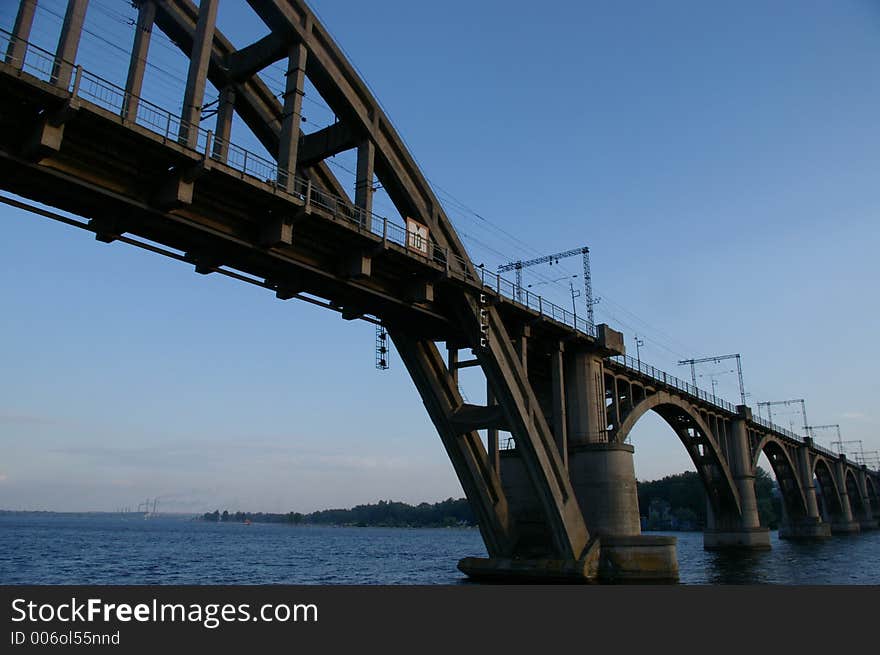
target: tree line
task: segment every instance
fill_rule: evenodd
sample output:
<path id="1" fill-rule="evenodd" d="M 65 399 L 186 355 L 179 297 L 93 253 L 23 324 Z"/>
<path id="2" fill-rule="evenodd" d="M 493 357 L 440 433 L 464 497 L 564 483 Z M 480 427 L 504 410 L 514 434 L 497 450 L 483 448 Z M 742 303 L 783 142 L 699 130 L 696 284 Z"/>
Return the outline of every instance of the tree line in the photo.
<path id="1" fill-rule="evenodd" d="M 402 502 L 381 500 L 377 503 L 359 505 L 349 509 L 329 509 L 308 513 L 291 512 L 284 514 L 216 511 L 203 514 L 202 518 L 207 521 L 232 522 L 259 522 L 299 524 L 338 525 L 390 527 L 448 527 L 455 526 L 470 527 L 476 525 L 473 514 L 466 499 L 448 499 L 435 503 L 421 503 L 414 506 Z"/>
<path id="2" fill-rule="evenodd" d="M 642 518 L 642 528 L 648 530 L 701 530 L 706 527 L 707 513 L 705 488 L 699 474 L 691 470 L 683 473 L 667 476 L 659 480 L 644 482 L 637 482 L 639 507 Z M 773 529 L 778 529 L 782 513 L 781 501 L 776 482 L 764 469 L 756 467 L 755 488 L 761 525 Z"/>
<path id="3" fill-rule="evenodd" d="M 359 505 L 349 509 L 327 509 L 304 514 L 297 512 L 279 513 L 213 511 L 201 516 L 205 521 L 242 523 L 246 521 L 271 523 L 390 527 L 474 527 L 476 522 L 467 500 L 449 498 L 444 501 L 414 505 L 391 500 Z M 706 496 L 702 481 L 696 472 L 689 471 L 657 480 L 636 483 L 643 530 L 703 530 L 706 526 Z M 769 474 L 759 467 L 756 472 L 755 486 L 761 524 L 772 529 L 777 529 L 781 518 L 781 502 L 775 482 Z"/>

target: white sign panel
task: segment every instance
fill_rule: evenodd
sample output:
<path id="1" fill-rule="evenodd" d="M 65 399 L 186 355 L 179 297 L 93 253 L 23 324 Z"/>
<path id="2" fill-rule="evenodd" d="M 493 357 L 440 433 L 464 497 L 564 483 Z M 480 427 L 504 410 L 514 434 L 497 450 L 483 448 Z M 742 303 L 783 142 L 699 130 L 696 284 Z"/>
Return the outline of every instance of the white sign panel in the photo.
<path id="1" fill-rule="evenodd" d="M 414 250 L 426 256 L 428 255 L 429 239 L 429 228 L 423 224 L 411 218 L 407 217 L 406 221 L 407 237 L 407 248 Z"/>

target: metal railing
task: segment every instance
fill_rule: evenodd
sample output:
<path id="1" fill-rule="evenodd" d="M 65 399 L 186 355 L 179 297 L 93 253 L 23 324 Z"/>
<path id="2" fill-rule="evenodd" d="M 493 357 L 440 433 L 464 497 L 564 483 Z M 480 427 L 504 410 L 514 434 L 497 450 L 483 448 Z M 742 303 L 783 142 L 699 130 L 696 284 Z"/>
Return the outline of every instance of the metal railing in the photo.
<path id="1" fill-rule="evenodd" d="M 696 399 L 733 414 L 738 413 L 735 405 L 725 400 L 707 392 L 683 380 L 629 356 L 614 356 L 609 359 L 623 366 L 630 371 L 636 372 L 658 382 L 673 388 Z M 760 416 L 752 416 L 752 422 L 798 443 L 804 443 L 804 437 L 790 430 L 776 424 Z M 816 450 L 836 459 L 837 454 L 813 441 L 813 446 Z"/>
<path id="2" fill-rule="evenodd" d="M 696 399 L 703 401 L 730 413 L 737 413 L 736 406 L 729 402 L 705 391 L 687 382 L 632 357 L 624 355 L 610 357 L 611 359 L 631 371 L 637 372 L 654 380 L 684 393 Z"/>
<path id="3" fill-rule="evenodd" d="M 213 135 L 211 131 L 185 121 L 177 115 L 144 99 L 125 92 L 124 88 L 69 62 L 64 62 L 74 70 L 68 92 L 147 130 L 198 154 L 203 157 L 220 163 L 258 181 L 272 185 L 277 192 L 294 196 L 330 214 L 334 219 L 344 221 L 402 247 L 411 255 L 445 268 L 449 275 L 469 283 L 481 285 L 484 290 L 590 336 L 595 336 L 595 327 L 585 319 L 483 268 L 475 268 L 468 259 L 454 254 L 430 240 L 407 230 L 406 226 L 386 217 L 367 212 L 349 201 L 312 186 L 309 181 L 293 175 L 275 162 Z M 6 57 L 5 62 L 46 82 L 53 83 L 53 71 L 62 61 L 49 52 L 22 40 L 24 56 L 19 59 Z M 0 29 L 0 52 L 7 52 L 16 40 L 9 32 Z"/>
<path id="4" fill-rule="evenodd" d="M 796 441 L 803 442 L 804 438 L 790 430 L 782 427 L 762 417 L 753 417 L 752 421 L 766 428 L 774 431 Z"/>

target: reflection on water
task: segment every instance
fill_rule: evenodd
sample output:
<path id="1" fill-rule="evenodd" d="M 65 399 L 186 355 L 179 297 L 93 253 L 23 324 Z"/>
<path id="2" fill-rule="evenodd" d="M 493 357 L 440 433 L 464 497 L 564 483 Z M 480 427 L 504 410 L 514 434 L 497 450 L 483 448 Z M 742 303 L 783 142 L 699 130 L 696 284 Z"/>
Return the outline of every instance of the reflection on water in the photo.
<path id="1" fill-rule="evenodd" d="M 453 584 L 465 581 L 455 565 L 464 556 L 486 556 L 479 532 L 474 529 L 339 528 L 266 524 L 222 524 L 167 518 L 146 520 L 107 515 L 0 515 L 0 584 Z M 677 537 L 681 583 L 690 584 L 880 584 L 880 530 L 859 535 L 834 537 L 822 542 L 806 543 L 783 541 L 771 532 L 771 551 L 727 553 L 703 551 L 701 533 L 666 533 Z"/>

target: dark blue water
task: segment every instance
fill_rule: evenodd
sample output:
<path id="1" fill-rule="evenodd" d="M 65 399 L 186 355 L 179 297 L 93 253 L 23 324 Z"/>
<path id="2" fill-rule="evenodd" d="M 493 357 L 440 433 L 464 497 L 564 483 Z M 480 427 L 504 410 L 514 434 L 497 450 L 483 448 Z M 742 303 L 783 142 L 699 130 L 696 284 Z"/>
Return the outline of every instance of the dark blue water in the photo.
<path id="1" fill-rule="evenodd" d="M 416 529 L 321 527 L 257 524 L 214 523 L 168 518 L 146 520 L 108 515 L 6 515 L 0 515 L 0 584 L 456 584 L 466 579 L 455 567 L 461 557 L 486 555 L 480 535 L 476 529 Z M 880 530 L 850 537 L 835 537 L 822 543 L 803 544 L 779 540 L 773 532 L 771 552 L 724 554 L 703 551 L 701 533 L 677 533 L 681 582 L 688 584 L 880 584 Z"/>

